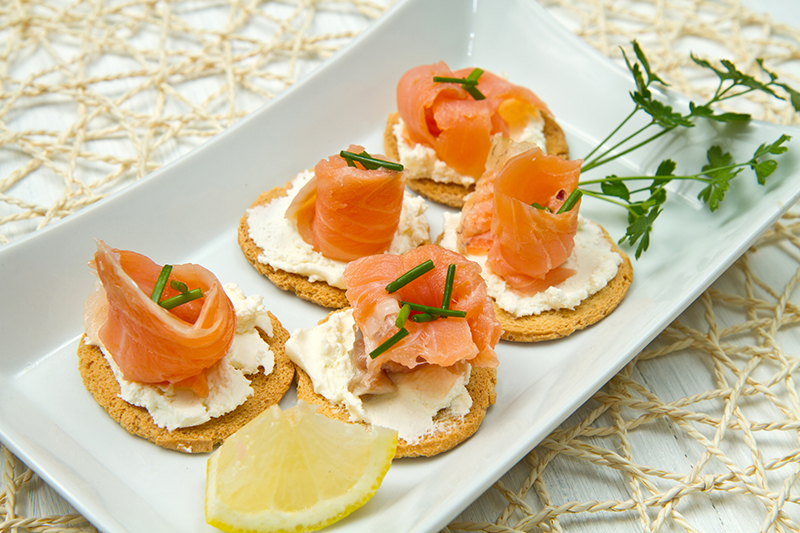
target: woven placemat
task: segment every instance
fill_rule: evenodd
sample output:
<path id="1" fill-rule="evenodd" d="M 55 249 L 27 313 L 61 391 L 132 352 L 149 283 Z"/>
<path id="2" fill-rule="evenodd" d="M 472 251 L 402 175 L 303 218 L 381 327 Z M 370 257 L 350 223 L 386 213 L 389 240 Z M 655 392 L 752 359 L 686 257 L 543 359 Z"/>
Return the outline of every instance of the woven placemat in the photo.
<path id="1" fill-rule="evenodd" d="M 789 335 L 790 346 L 797 346 L 795 325 L 800 319 L 795 290 L 800 278 L 800 216 L 794 208 L 647 348 L 448 527 L 445 531 L 527 532 L 532 531 L 799 531 L 800 513 L 797 482 L 800 472 L 800 400 L 795 382 L 800 359 L 783 348 Z M 708 100 L 716 87 L 716 78 L 707 76 L 690 58 L 690 50 L 712 50 L 717 54 L 706 59 L 729 59 L 747 74 L 762 76 L 756 60 L 763 57 L 765 66 L 794 88 L 800 88 L 800 32 L 731 0 L 682 1 L 544 0 L 543 4 L 577 34 L 608 56 L 622 61 L 621 47 L 632 58 L 631 41 L 637 39 L 653 68 L 673 89 L 699 102 Z M 753 117 L 784 124 L 799 125 L 800 116 L 788 102 L 753 93 L 745 103 L 732 103 L 727 109 L 752 113 Z M 777 258 L 785 262 L 783 277 L 761 278 L 757 273 Z M 673 456 L 662 456 L 672 444 Z"/>
<path id="2" fill-rule="evenodd" d="M 800 473 L 800 403 L 795 384 L 799 359 L 783 350 L 783 337 L 798 319 L 798 307 L 792 300 L 800 272 L 800 225 L 791 214 L 778 223 L 658 339 L 447 528 L 451 531 L 550 531 L 611 529 L 704 531 L 691 514 L 698 508 L 721 506 L 742 509 L 744 530 L 797 530 L 796 496 L 791 491 Z M 84 207 L 138 179 L 215 135 L 306 73 L 383 12 L 382 5 L 353 0 L 327 3 L 126 2 L 122 4 L 30 2 L 0 5 L 0 31 L 4 37 L 0 69 L 0 244 L 28 234 Z M 688 52 L 701 41 L 748 73 L 757 74 L 756 57 L 793 87 L 799 87 L 800 36 L 798 31 L 745 8 L 736 0 L 675 1 L 547 0 L 542 3 L 578 35 L 615 60 L 635 36 L 657 72 L 679 92 L 702 101 L 715 85 L 690 61 Z M 61 516 L 41 516 L 36 505 L 21 505 L 29 496 L 53 491 L 7 450 L 3 448 L 0 531 L 94 531 L 66 502 Z M 800 124 L 800 118 L 787 103 L 755 95 L 745 109 L 760 118 L 784 124 Z M 669 467 L 648 456 L 649 443 L 668 436 L 694 451 Z M 788 256 L 795 266 L 783 279 L 760 279 L 758 265 L 773 252 Z M 674 369 L 692 369 L 685 396 L 666 395 L 653 375 L 681 379 Z M 317 32 L 319 18 L 345 16 L 353 30 L 332 36 Z M 35 192 L 55 184 L 61 192 L 48 202 L 34 201 Z M 41 113 L 59 113 L 60 128 L 41 129 Z M 774 414 L 769 419 L 748 417 L 753 407 L 768 405 Z M 101 61 L 116 61 L 116 75 L 96 75 Z M 196 14 L 207 9 L 217 13 L 214 25 Z M 33 58 L 50 66 L 32 70 L 26 66 Z M 772 435 L 785 435 L 784 446 L 772 446 Z M 571 473 L 576 490 L 563 491 Z M 113 150 L 102 141 L 117 140 Z"/>

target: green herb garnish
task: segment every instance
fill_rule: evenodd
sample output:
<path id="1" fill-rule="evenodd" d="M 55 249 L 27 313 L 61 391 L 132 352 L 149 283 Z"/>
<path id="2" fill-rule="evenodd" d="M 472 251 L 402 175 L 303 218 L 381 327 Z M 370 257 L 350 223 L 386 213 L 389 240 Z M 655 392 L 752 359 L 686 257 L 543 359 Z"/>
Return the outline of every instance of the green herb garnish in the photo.
<path id="1" fill-rule="evenodd" d="M 623 156 L 659 138 L 677 128 L 694 127 L 698 118 L 724 123 L 749 121 L 750 114 L 725 112 L 719 113 L 712 109 L 712 105 L 755 91 L 759 91 L 776 98 L 785 99 L 773 90 L 779 87 L 788 93 L 790 102 L 796 111 L 800 111 L 800 93 L 785 84 L 777 82 L 778 76 L 764 68 L 763 59 L 756 59 L 760 69 L 769 77 L 769 81 L 763 82 L 741 72 L 728 60 L 721 60 L 722 69 L 716 68 L 707 61 L 691 56 L 695 63 L 714 72 L 719 79 L 718 87 L 710 100 L 703 104 L 690 102 L 688 113 L 682 113 L 656 99 L 650 89 L 653 83 L 669 86 L 651 70 L 649 63 L 637 42 L 632 41 L 637 61 L 631 62 L 623 49 L 623 56 L 636 84 L 636 90 L 631 93 L 634 109 L 599 145 L 586 156 L 581 169 L 583 173 Z M 708 163 L 697 173 L 675 174 L 676 163 L 669 159 L 662 161 L 653 176 L 624 176 L 610 175 L 602 179 L 581 180 L 579 184 L 581 193 L 624 207 L 628 214 L 628 229 L 619 242 L 627 241 L 632 246 L 638 243 L 635 253 L 637 259 L 648 249 L 653 223 L 661 212 L 667 197 L 666 185 L 673 180 L 692 180 L 706 184 L 697 196 L 714 212 L 720 205 L 733 179 L 748 167 L 753 171 L 759 184 L 764 185 L 767 177 L 777 169 L 778 162 L 767 156 L 784 154 L 788 149 L 785 145 L 791 138 L 785 134 L 772 143 L 759 146 L 748 161 L 735 162 L 731 154 L 714 145 L 706 152 Z M 617 136 L 628 122 L 642 113 L 650 116 L 647 124 L 618 141 Z M 630 191 L 624 181 L 651 181 L 646 185 Z M 587 189 L 592 185 L 599 185 L 600 190 Z"/>
<path id="2" fill-rule="evenodd" d="M 401 328 L 400 330 L 372 351 L 371 351 L 369 355 L 371 359 L 374 359 L 383 353 L 396 344 L 402 339 L 410 333 L 406 328 Z"/>
<path id="3" fill-rule="evenodd" d="M 173 289 L 177 290 L 182 293 L 188 292 L 189 289 L 185 283 L 176 280 L 172 280 L 171 279 L 170 284 Z"/>
<path id="4" fill-rule="evenodd" d="M 565 213 L 571 210 L 575 206 L 582 196 L 583 192 L 577 188 L 573 190 L 559 209 L 556 214 L 560 214 Z"/>
<path id="5" fill-rule="evenodd" d="M 202 289 L 198 288 L 183 292 L 181 294 L 165 299 L 158 302 L 161 307 L 168 310 L 178 306 L 203 297 Z"/>
<path id="6" fill-rule="evenodd" d="M 443 294 L 442 309 L 449 309 L 451 299 L 454 280 L 456 265 L 454 264 L 450 264 L 447 271 L 444 290 Z"/>
<path id="7" fill-rule="evenodd" d="M 533 202 L 530 207 L 536 208 L 534 209 L 545 211 L 549 213 L 552 213 L 552 211 L 549 207 L 545 206 L 543 206 L 537 202 Z"/>
<path id="8" fill-rule="evenodd" d="M 397 328 L 403 328 L 410 314 L 411 309 L 409 305 L 403 305 L 400 310 L 396 319 L 395 324 Z"/>
<path id="9" fill-rule="evenodd" d="M 158 304 L 163 308 L 168 310 L 183 304 L 203 297 L 202 289 L 197 288 L 190 291 L 185 283 L 175 280 L 171 280 L 170 284 L 173 289 L 178 290 L 181 294 L 162 300 L 162 296 L 173 267 L 165 264 L 162 268 L 151 295 L 150 299 Z"/>
<path id="10" fill-rule="evenodd" d="M 428 322 L 436 320 L 440 317 L 426 313 L 419 313 L 411 316 L 411 320 L 415 322 L 420 323 Z"/>
<path id="11" fill-rule="evenodd" d="M 476 68 L 465 78 L 458 78 L 434 76 L 432 81 L 439 83 L 456 83 L 461 85 L 463 89 L 469 93 L 475 100 L 482 100 L 486 97 L 477 88 L 478 81 L 484 70 Z"/>
<path id="12" fill-rule="evenodd" d="M 401 304 L 408 305 L 412 310 L 419 311 L 433 315 L 453 317 L 466 317 L 466 312 L 464 311 L 447 309 L 424 305 L 411 302 L 401 301 Z"/>
<path id="13" fill-rule="evenodd" d="M 388 284 L 385 289 L 390 294 L 398 290 L 412 281 L 435 268 L 433 261 L 429 259 L 413 268 L 399 277 L 394 281 Z"/>
<path id="14" fill-rule="evenodd" d="M 162 268 L 156 282 L 154 287 L 151 293 L 150 299 L 155 302 L 158 303 L 162 295 L 167 283 L 170 274 L 172 269 L 172 265 L 165 264 Z"/>
<path id="15" fill-rule="evenodd" d="M 355 167 L 355 161 L 360 163 L 368 170 L 374 170 L 382 167 L 394 171 L 402 171 L 404 167 L 402 164 L 396 163 L 375 158 L 371 156 L 365 151 L 358 154 L 344 150 L 340 151 L 340 156 L 347 162 L 348 166 Z"/>

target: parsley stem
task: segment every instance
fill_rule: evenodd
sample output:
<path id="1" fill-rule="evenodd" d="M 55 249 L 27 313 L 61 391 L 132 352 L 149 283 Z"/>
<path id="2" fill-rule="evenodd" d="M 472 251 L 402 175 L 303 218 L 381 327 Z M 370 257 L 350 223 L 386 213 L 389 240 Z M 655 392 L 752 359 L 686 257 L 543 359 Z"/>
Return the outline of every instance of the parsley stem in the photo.
<path id="1" fill-rule="evenodd" d="M 369 355 L 371 359 L 374 359 L 383 353 L 396 344 L 406 336 L 410 333 L 406 328 L 402 328 L 391 337 L 385 341 L 375 349 L 371 351 Z"/>
<path id="2" fill-rule="evenodd" d="M 582 166 L 581 171 L 586 171 L 621 157 L 649 143 L 666 134 L 676 127 L 674 126 L 663 128 L 660 132 L 640 142 L 633 146 L 622 151 L 609 156 L 608 155 L 612 150 L 628 140 L 636 134 L 630 136 L 629 138 L 622 141 L 613 147 L 607 150 L 600 156 L 591 161 L 587 164 Z M 655 124 L 655 121 L 644 128 L 641 129 L 640 132 Z"/>
<path id="3" fill-rule="evenodd" d="M 385 289 L 390 294 L 398 290 L 412 281 L 435 268 L 433 261 L 430 259 L 414 267 L 400 276 L 394 281 L 390 282 Z"/>
<path id="4" fill-rule="evenodd" d="M 618 131 L 631 119 L 635 116 L 635 115 L 640 109 L 637 105 L 630 114 L 613 130 L 593 149 L 583 158 L 586 161 L 590 159 L 603 145 L 610 141 L 611 138 L 615 136 Z"/>
<path id="5" fill-rule="evenodd" d="M 172 269 L 172 265 L 165 264 L 162 268 L 156 282 L 151 294 L 150 299 L 155 302 L 158 303 L 165 288 L 170 274 Z"/>
<path id="6" fill-rule="evenodd" d="M 191 290 L 158 302 L 161 307 L 168 310 L 178 306 L 203 297 L 202 289 L 196 288 Z"/>
<path id="7" fill-rule="evenodd" d="M 401 301 L 402 304 L 407 305 L 413 310 L 419 311 L 435 315 L 454 317 L 466 317 L 466 311 L 446 309 L 403 301 Z"/>

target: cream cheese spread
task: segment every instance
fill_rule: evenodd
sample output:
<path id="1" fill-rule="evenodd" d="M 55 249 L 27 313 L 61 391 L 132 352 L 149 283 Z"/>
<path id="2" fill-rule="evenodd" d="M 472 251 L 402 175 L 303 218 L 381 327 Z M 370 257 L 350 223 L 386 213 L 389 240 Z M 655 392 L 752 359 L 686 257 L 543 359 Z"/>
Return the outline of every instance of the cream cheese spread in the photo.
<path id="1" fill-rule="evenodd" d="M 476 262 L 482 267 L 482 274 L 487 284 L 487 292 L 502 309 L 517 317 L 536 315 L 549 310 L 574 309 L 584 300 L 606 286 L 616 275 L 619 266 L 623 260 L 620 254 L 613 251 L 611 244 L 605 237 L 602 228 L 597 224 L 579 216 L 579 220 L 573 252 L 562 267 L 576 270 L 576 273 L 561 283 L 536 294 L 527 296 L 509 289 L 505 281 L 490 270 L 486 265 L 486 256 L 465 255 L 467 258 Z M 461 219 L 461 213 L 444 213 L 443 234 L 439 245 L 454 251 L 458 250 L 456 231 Z"/>
<path id="2" fill-rule="evenodd" d="M 205 399 L 187 388 L 178 388 L 171 385 L 153 385 L 125 380 L 120 369 L 99 340 L 86 337 L 86 343 L 98 346 L 102 352 L 120 386 L 120 397 L 130 404 L 146 408 L 157 425 L 171 431 L 178 428 L 195 426 L 230 412 L 246 401 L 254 392 L 246 375 L 256 373 L 261 366 L 265 375 L 269 375 L 274 369 L 274 354 L 256 331 L 256 326 L 262 329 L 268 336 L 272 337 L 272 325 L 260 295 L 245 296 L 237 284 L 224 284 L 224 290 L 233 303 L 236 315 L 236 330 L 232 345 L 224 357 L 207 371 L 209 394 Z"/>
<path id="3" fill-rule="evenodd" d="M 334 287 L 346 289 L 342 276 L 347 262 L 326 258 L 303 240 L 293 222 L 285 218 L 284 214 L 299 190 L 315 176 L 313 170 L 306 170 L 297 175 L 292 181 L 285 197 L 276 198 L 267 204 L 254 207 L 247 210 L 249 236 L 262 251 L 258 258 L 260 262 L 277 269 L 306 276 L 311 281 L 324 281 Z M 429 227 L 425 212 L 427 208 L 423 198 L 405 192 L 399 226 L 387 253 L 400 254 L 429 241 L 430 237 Z"/>
<path id="4" fill-rule="evenodd" d="M 401 117 L 393 127 L 393 132 L 397 142 L 398 151 L 400 162 L 404 167 L 408 180 L 426 178 L 442 183 L 453 183 L 465 186 L 470 186 L 476 182 L 475 178 L 460 174 L 438 158 L 434 149 L 422 144 L 409 145 L 404 134 L 405 124 Z M 518 133 L 512 133 L 511 138 L 518 142 L 528 142 L 538 145 L 546 154 L 546 140 L 544 134 L 544 119 L 538 110 L 531 117 L 526 127 Z"/>
<path id="5" fill-rule="evenodd" d="M 455 418 L 468 414 L 472 404 L 472 400 L 466 388 L 469 378 L 469 370 L 461 376 L 450 390 L 440 394 L 414 387 L 413 380 L 403 379 L 412 374 L 398 374 L 393 380 L 397 387 L 395 391 L 383 394 L 356 396 L 347 388 L 357 372 L 352 356 L 356 328 L 351 309 L 330 314 L 328 321 L 310 328 L 294 330 L 284 348 L 291 360 L 308 374 L 314 385 L 314 391 L 332 403 L 344 406 L 349 411 L 351 421 L 360 421 L 397 430 L 399 437 L 412 445 L 418 442 L 423 436 L 445 429 L 441 424 L 434 424 L 433 417 L 442 410 Z"/>

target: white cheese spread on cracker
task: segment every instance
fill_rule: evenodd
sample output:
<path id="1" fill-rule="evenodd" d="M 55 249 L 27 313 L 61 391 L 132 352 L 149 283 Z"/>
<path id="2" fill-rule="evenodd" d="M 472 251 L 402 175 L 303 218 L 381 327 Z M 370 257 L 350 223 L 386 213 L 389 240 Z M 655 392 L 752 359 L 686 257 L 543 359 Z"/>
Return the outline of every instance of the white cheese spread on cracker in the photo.
<path id="1" fill-rule="evenodd" d="M 398 436 L 413 446 L 424 436 L 443 429 L 441 425 L 434 424 L 433 418 L 442 411 L 455 417 L 466 415 L 472 406 L 472 400 L 466 388 L 470 375 L 469 371 L 465 372 L 449 391 L 438 394 L 415 387 L 412 380 L 403 380 L 414 373 L 400 374 L 393 381 L 397 387 L 395 391 L 382 394 L 366 394 L 358 397 L 349 390 L 349 385 L 357 373 L 352 354 L 356 335 L 352 309 L 330 314 L 326 321 L 311 328 L 294 330 L 285 346 L 286 353 L 292 361 L 308 374 L 314 385 L 314 391 L 332 403 L 344 406 L 348 411 L 351 421 L 360 421 L 397 430 Z"/>
<path id="2" fill-rule="evenodd" d="M 623 260 L 620 254 L 613 251 L 611 244 L 605 237 L 602 228 L 597 224 L 579 215 L 578 229 L 575 236 L 573 252 L 562 267 L 576 270 L 576 273 L 559 284 L 533 295 L 523 295 L 509 288 L 504 280 L 492 272 L 486 265 L 487 256 L 480 256 L 465 254 L 467 258 L 476 262 L 481 266 L 483 276 L 487 284 L 487 291 L 500 308 L 517 317 L 538 315 L 546 311 L 562 309 L 574 309 L 585 299 L 601 290 L 616 276 L 619 266 Z M 453 251 L 458 251 L 457 236 L 456 232 L 461 219 L 461 213 L 444 213 L 443 232 L 440 245 Z"/>
<path id="3" fill-rule="evenodd" d="M 346 289 L 342 276 L 347 262 L 327 258 L 302 239 L 293 221 L 286 218 L 285 213 L 298 191 L 315 176 L 313 170 L 306 170 L 297 175 L 292 181 L 285 197 L 276 198 L 267 204 L 254 207 L 247 210 L 249 236 L 262 251 L 257 260 L 276 269 L 306 276 L 311 282 L 324 280 L 328 285 L 342 289 Z M 386 253 L 399 254 L 417 247 L 430 239 L 429 225 L 425 213 L 427 206 L 422 198 L 405 191 L 398 229 L 390 246 Z"/>
<path id="4" fill-rule="evenodd" d="M 269 375 L 274 369 L 274 354 L 255 328 L 259 328 L 271 338 L 273 333 L 272 324 L 260 295 L 245 296 L 236 283 L 224 284 L 224 289 L 234 306 L 236 317 L 236 330 L 232 344 L 227 354 L 207 371 L 209 395 L 203 398 L 187 388 L 181 388 L 170 385 L 155 385 L 125 380 L 120 369 L 99 340 L 86 337 L 86 343 L 99 346 L 120 387 L 120 397 L 128 403 L 147 409 L 156 424 L 170 431 L 178 428 L 196 426 L 232 411 L 247 400 L 254 392 L 246 375 L 258 372 L 261 366 L 265 375 Z"/>
<path id="5" fill-rule="evenodd" d="M 418 143 L 412 146 L 407 142 L 404 132 L 406 123 L 399 117 L 393 128 L 393 132 L 396 139 L 399 158 L 409 180 L 425 178 L 441 183 L 453 183 L 467 187 L 475 184 L 476 179 L 471 176 L 464 176 L 439 159 L 434 149 L 428 146 Z M 531 117 L 526 127 L 519 132 L 511 135 L 511 139 L 518 142 L 528 142 L 537 145 L 546 153 L 546 141 L 544 133 L 544 119 L 538 110 Z"/>

